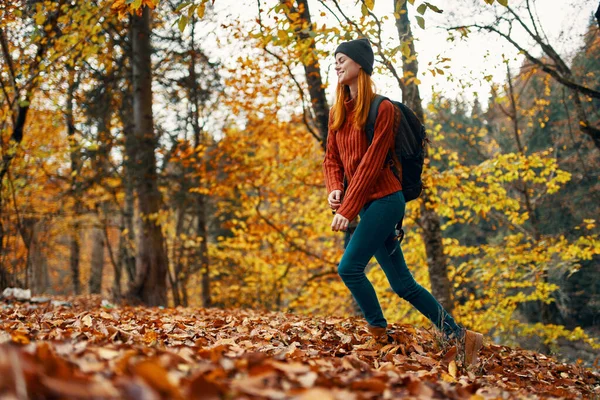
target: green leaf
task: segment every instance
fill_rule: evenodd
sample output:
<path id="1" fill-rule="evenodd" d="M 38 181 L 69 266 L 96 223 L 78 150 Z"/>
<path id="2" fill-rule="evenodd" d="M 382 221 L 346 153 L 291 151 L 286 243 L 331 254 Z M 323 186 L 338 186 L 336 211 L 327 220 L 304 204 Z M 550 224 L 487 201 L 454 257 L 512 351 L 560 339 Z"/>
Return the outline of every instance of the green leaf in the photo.
<path id="1" fill-rule="evenodd" d="M 179 18 L 178 25 L 180 32 L 183 32 L 185 29 L 187 25 L 188 21 L 188 17 L 186 16 L 182 16 Z"/>
<path id="2" fill-rule="evenodd" d="M 507 7 L 508 5 L 508 0 L 497 0 L 499 4 L 501 4 L 503 6 Z"/>
<path id="3" fill-rule="evenodd" d="M 361 12 L 363 16 L 367 16 L 369 13 L 369 11 L 366 5 L 363 3 L 361 6 Z"/>
<path id="4" fill-rule="evenodd" d="M 195 11 L 198 6 L 194 4 L 195 5 L 190 6 L 187 13 L 187 17 L 190 19 L 191 19 Z"/>
<path id="5" fill-rule="evenodd" d="M 183 9 L 193 3 L 189 1 L 186 1 L 181 4 L 176 8 L 175 12 L 178 13 Z"/>
<path id="6" fill-rule="evenodd" d="M 417 8 L 417 12 L 422 15 L 424 15 L 427 10 L 427 6 L 426 4 L 422 4 Z"/>
<path id="7" fill-rule="evenodd" d="M 425 22 L 424 18 L 420 17 L 421 16 L 416 16 L 417 22 L 419 26 L 423 29 L 425 29 Z"/>
<path id="8" fill-rule="evenodd" d="M 426 2 L 427 7 L 431 9 L 433 11 L 437 13 L 443 13 L 443 10 L 439 9 L 437 6 L 430 4 L 432 3 Z"/>

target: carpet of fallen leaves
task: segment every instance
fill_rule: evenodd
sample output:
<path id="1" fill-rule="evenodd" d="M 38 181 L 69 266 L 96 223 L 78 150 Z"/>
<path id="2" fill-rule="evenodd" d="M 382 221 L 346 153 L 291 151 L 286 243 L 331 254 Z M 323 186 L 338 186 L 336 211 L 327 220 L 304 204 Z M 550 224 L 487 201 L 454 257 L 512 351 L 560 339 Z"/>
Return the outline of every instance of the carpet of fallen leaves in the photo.
<path id="1" fill-rule="evenodd" d="M 55 302 L 35 303 L 0 300 L 0 399 L 61 399 L 65 398 L 94 399 L 308 399 L 437 398 L 466 399 L 507 398 L 600 398 L 600 373 L 576 365 L 562 364 L 541 354 L 486 343 L 477 367 L 463 368 L 455 346 L 441 344 L 433 332 L 404 325 L 393 325 L 396 343 L 377 349 L 370 346 L 367 333 L 361 319 L 311 318 L 288 314 L 252 311 L 191 308 L 153 308 L 101 305 L 99 298 L 77 297 L 62 305 Z"/>

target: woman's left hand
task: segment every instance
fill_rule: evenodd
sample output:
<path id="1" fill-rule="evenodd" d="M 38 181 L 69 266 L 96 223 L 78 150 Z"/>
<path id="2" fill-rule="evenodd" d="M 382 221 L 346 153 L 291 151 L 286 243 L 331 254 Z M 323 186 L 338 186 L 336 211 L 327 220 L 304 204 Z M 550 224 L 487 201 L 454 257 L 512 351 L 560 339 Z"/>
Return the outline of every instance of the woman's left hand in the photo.
<path id="1" fill-rule="evenodd" d="M 331 227 L 333 231 L 346 231 L 348 227 L 349 223 L 349 220 L 345 217 L 344 216 L 339 214 L 335 214 L 335 215 L 332 222 Z"/>

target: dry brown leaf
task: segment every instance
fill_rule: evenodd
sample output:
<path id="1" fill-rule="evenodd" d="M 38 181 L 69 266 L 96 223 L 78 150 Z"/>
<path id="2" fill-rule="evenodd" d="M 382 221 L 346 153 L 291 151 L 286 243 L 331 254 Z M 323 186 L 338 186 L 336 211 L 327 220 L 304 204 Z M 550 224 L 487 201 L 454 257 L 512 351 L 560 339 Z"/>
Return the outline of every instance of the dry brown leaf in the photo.
<path id="1" fill-rule="evenodd" d="M 393 333 L 398 344 L 373 348 L 360 320 L 329 318 L 325 320 L 292 315 L 244 310 L 195 309 L 159 309 L 139 307 L 115 307 L 108 311 L 83 297 L 70 299 L 75 305 L 71 308 L 48 306 L 32 308 L 26 303 L 0 307 L 0 337 L 12 343 L 0 343 L 0 391 L 10 398 L 41 398 L 56 397 L 145 399 L 178 398 L 304 398 L 309 399 L 400 398 L 409 394 L 415 398 L 439 397 L 460 399 L 475 398 L 533 398 L 556 397 L 572 399 L 599 397 L 600 375 L 576 365 L 559 364 L 551 358 L 490 343 L 482 351 L 483 364 L 476 369 L 464 369 L 456 364 L 456 347 L 440 350 L 431 332 L 406 325 L 393 326 Z M 90 390 L 83 395 L 82 384 Z"/>
<path id="2" fill-rule="evenodd" d="M 191 378 L 188 388 L 188 392 L 185 398 L 192 400 L 220 400 L 222 397 L 222 393 L 220 387 L 213 382 L 207 380 L 203 374 L 201 374 L 192 379 Z"/>
<path id="3" fill-rule="evenodd" d="M 131 373 L 140 377 L 151 387 L 161 394 L 174 399 L 183 399 L 183 398 L 179 390 L 169 378 L 167 370 L 160 365 L 156 359 L 149 359 L 140 362 L 134 365 L 130 369 Z"/>
<path id="4" fill-rule="evenodd" d="M 77 381 L 60 379 L 47 376 L 42 376 L 40 379 L 41 383 L 48 389 L 51 394 L 62 397 L 85 398 L 89 398 L 91 392 L 95 397 L 108 398 L 112 398 L 116 399 L 120 397 L 120 393 L 110 382 L 104 381 L 99 382 L 83 381 Z"/>
<path id="5" fill-rule="evenodd" d="M 353 381 L 350 386 L 352 390 L 364 390 L 376 392 L 381 393 L 386 389 L 387 385 L 383 380 L 376 378 L 366 378 L 368 379 L 357 380 Z"/>
<path id="6" fill-rule="evenodd" d="M 92 327 L 93 323 L 92 317 L 88 314 L 83 317 L 81 321 L 82 322 L 84 326 L 88 327 Z"/>

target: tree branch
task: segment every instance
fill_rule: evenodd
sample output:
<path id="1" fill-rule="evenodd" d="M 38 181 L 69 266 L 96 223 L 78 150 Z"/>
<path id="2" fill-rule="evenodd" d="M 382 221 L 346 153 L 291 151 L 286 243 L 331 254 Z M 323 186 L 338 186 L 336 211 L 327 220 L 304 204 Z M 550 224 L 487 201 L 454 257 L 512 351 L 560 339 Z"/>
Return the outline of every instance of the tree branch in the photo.
<path id="1" fill-rule="evenodd" d="M 307 117 L 307 110 L 306 101 L 303 90 L 300 84 L 297 80 L 290 67 L 281 57 L 268 49 L 266 45 L 262 46 L 264 51 L 272 56 L 280 62 L 286 69 L 290 77 L 296 85 L 302 103 L 303 113 L 303 121 L 309 132 L 318 142 L 322 142 L 323 139 L 320 136 L 312 127 Z M 257 0 L 258 10 L 258 20 L 261 31 L 264 35 L 264 26 L 262 22 L 260 0 Z"/>
<path id="2" fill-rule="evenodd" d="M 259 208 L 262 201 L 260 198 L 260 188 L 255 187 L 259 194 L 259 202 L 255 205 L 255 210 L 257 214 L 264 222 L 278 233 L 279 233 L 285 242 L 293 248 L 309 256 L 317 259 L 321 261 L 330 265 L 337 266 L 337 263 L 324 259 L 317 254 L 313 253 L 306 249 L 299 246 L 289 239 L 285 232 L 280 229 L 261 213 Z"/>
<path id="3" fill-rule="evenodd" d="M 528 60 L 534 64 L 539 66 L 542 70 L 550 75 L 563 85 L 581 93 L 582 94 L 595 98 L 600 99 L 600 91 L 589 88 L 581 85 L 566 78 L 558 71 L 556 69 L 530 54 L 530 53 L 517 43 L 508 35 L 491 26 L 485 26 L 474 24 L 473 25 L 453 27 L 449 28 L 451 30 L 458 30 L 472 27 L 493 32 L 504 38 L 522 53 L 525 55 Z"/>

